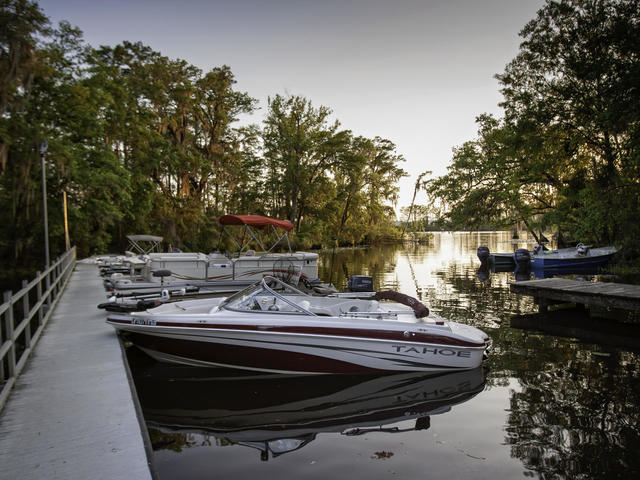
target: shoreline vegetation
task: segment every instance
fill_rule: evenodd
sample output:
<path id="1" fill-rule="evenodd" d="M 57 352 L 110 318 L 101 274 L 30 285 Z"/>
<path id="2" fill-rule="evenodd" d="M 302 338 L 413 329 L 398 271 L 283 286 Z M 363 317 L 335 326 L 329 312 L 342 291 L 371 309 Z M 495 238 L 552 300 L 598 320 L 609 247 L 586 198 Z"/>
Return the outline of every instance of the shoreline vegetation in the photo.
<path id="1" fill-rule="evenodd" d="M 168 58 L 147 45 L 125 41 L 115 46 L 92 47 L 83 41 L 81 30 L 64 21 L 54 27 L 36 2 L 29 0 L 3 0 L 0 13 L 4 27 L 0 33 L 0 206 L 3 213 L 0 240 L 0 268 L 9 279 L 39 269 L 44 265 L 42 183 L 44 165 L 51 259 L 66 249 L 63 198 L 67 199 L 69 235 L 81 258 L 97 253 L 124 251 L 127 233 L 161 234 L 167 244 L 189 251 L 212 251 L 218 247 L 219 231 L 216 218 L 226 213 L 257 214 L 289 220 L 295 225 L 294 248 L 303 249 L 361 245 L 406 239 L 416 230 L 450 230 L 509 229 L 518 224 L 531 232 L 552 232 L 558 245 L 578 242 L 621 247 L 616 269 L 640 272 L 640 93 L 640 0 L 549 0 L 520 32 L 522 42 L 518 54 L 497 76 L 502 97 L 503 118 L 478 113 L 478 136 L 454 148 L 447 174 L 436 178 L 427 170 L 416 179 L 415 192 L 426 191 L 429 204 L 401 208 L 399 223 L 394 212 L 400 178 L 407 176 L 394 143 L 382 137 L 360 137 L 334 119 L 331 108 L 314 105 L 310 99 L 290 94 L 269 96 L 262 123 L 240 126 L 236 119 L 258 111 L 258 102 L 247 92 L 236 91 L 234 73 L 225 64 L 206 72 L 182 60 Z M 49 148 L 41 155 L 43 140 Z"/>

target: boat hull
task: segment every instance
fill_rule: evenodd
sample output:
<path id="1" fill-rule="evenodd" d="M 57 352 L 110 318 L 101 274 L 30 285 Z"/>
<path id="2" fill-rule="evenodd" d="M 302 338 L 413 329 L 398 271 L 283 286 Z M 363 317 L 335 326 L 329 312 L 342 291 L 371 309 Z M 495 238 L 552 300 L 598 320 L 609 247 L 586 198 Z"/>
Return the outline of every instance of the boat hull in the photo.
<path id="1" fill-rule="evenodd" d="M 178 290 L 182 288 L 197 288 L 203 291 L 212 292 L 223 294 L 233 293 L 246 287 L 255 282 L 254 280 L 214 280 L 210 281 L 202 280 L 175 280 L 163 282 L 164 283 L 139 281 L 134 282 L 128 281 L 123 281 L 115 282 L 109 289 L 117 296 L 134 296 L 154 293 L 158 294 L 165 290 Z"/>
<path id="2" fill-rule="evenodd" d="M 282 373 L 367 373 L 397 371 L 416 371 L 433 372 L 475 368 L 481 364 L 487 343 L 466 341 L 430 334 L 417 335 L 400 330 L 365 331 L 356 327 L 350 328 L 322 327 L 311 325 L 210 325 L 206 328 L 178 326 L 132 325 L 126 317 L 110 316 L 108 322 L 127 335 L 132 342 L 152 357 L 159 361 L 197 366 L 222 367 Z"/>
<path id="3" fill-rule="evenodd" d="M 567 255 L 550 253 L 546 254 L 534 255 L 531 264 L 533 269 L 539 269 L 561 271 L 570 271 L 584 269 L 597 269 L 608 263 L 612 258 L 615 253 L 615 249 L 601 254 L 593 253 L 584 256 L 576 255 Z"/>

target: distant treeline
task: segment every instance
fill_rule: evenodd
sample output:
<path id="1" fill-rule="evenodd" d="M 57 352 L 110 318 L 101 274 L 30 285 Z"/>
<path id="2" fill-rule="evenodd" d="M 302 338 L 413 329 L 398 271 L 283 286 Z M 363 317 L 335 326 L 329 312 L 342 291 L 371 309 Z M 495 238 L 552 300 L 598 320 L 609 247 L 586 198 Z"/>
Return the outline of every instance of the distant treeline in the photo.
<path id="1" fill-rule="evenodd" d="M 405 174 L 394 144 L 385 139 L 356 136 L 331 119 L 331 110 L 298 96 L 277 94 L 269 98 L 264 121 L 259 125 L 238 126 L 238 117 L 256 111 L 258 102 L 247 93 L 234 90 L 235 76 L 227 65 L 205 72 L 182 60 L 167 58 L 144 44 L 124 42 L 119 46 L 94 48 L 83 42 L 81 32 L 64 21 L 55 29 L 36 3 L 26 0 L 2 0 L 0 39 L 1 92 L 0 97 L 0 257 L 4 263 L 43 265 L 43 223 L 39 145 L 46 139 L 49 149 L 45 152 L 49 227 L 53 257 L 64 249 L 63 192 L 67 193 L 70 236 L 80 256 L 109 251 L 122 251 L 125 235 L 135 233 L 163 235 L 167 244 L 189 250 L 212 250 L 218 242 L 218 217 L 223 214 L 261 214 L 289 220 L 295 225 L 297 247 L 306 247 L 370 241 L 397 232 L 392 204 L 398 196 L 397 181 Z"/>
<path id="2" fill-rule="evenodd" d="M 560 239 L 622 246 L 627 257 L 640 258 L 640 2 L 636 0 L 550 0 L 523 29 L 520 52 L 496 78 L 500 81 L 505 116 L 501 120 L 485 114 L 478 117 L 478 138 L 456 148 L 447 175 L 421 182 L 434 202 L 428 213 L 442 224 L 454 228 L 471 228 L 490 223 L 499 228 L 523 221 L 531 231 L 553 231 Z"/>

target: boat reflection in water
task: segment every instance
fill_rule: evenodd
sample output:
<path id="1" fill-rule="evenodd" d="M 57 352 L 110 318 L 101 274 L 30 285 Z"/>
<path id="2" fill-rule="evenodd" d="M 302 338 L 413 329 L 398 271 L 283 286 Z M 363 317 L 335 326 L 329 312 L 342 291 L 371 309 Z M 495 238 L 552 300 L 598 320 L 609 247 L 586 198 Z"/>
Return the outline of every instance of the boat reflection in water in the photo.
<path id="1" fill-rule="evenodd" d="M 149 429 L 159 431 L 162 435 L 193 434 L 215 436 L 220 444 L 236 444 L 258 449 L 263 460 L 299 449 L 313 441 L 320 432 L 332 432 L 347 436 L 355 436 L 373 431 L 390 433 L 406 431 L 407 427 L 393 426 L 399 422 L 415 421 L 408 430 L 429 429 L 430 416 L 447 412 L 455 405 L 468 401 L 484 389 L 485 375 L 483 368 L 439 374 L 405 373 L 382 375 L 305 375 L 261 374 L 223 369 L 213 369 L 156 363 L 133 373 L 144 417 Z"/>

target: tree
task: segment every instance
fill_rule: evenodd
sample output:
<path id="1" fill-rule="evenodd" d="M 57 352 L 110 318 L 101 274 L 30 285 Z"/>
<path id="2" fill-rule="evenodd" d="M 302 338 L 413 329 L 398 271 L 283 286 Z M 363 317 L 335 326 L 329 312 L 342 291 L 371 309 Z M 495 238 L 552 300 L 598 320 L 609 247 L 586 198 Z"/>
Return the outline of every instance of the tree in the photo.
<path id="1" fill-rule="evenodd" d="M 336 190 L 335 204 L 338 208 L 331 207 L 334 213 L 327 212 L 327 223 L 334 226 L 330 229 L 338 241 L 347 241 L 353 244 L 365 241 L 374 242 L 385 235 L 396 234 L 392 226 L 396 215 L 390 204 L 396 203 L 398 191 L 397 181 L 407 174 L 397 163 L 405 160 L 395 152 L 396 148 L 392 142 L 378 137 L 371 139 L 360 136 L 354 137 L 350 136 L 348 146 L 340 156 L 332 171 Z M 336 216 L 335 211 L 342 212 L 341 216 Z"/>
<path id="2" fill-rule="evenodd" d="M 419 175 L 416 181 L 413 194 L 411 203 L 409 207 L 406 212 L 406 218 L 405 223 L 402 230 L 401 238 L 404 238 L 404 233 L 405 235 L 406 228 L 409 223 L 414 209 L 415 199 L 417 195 L 418 191 L 424 187 L 422 180 L 426 175 L 430 175 L 433 173 L 430 171 L 425 171 Z"/>
<path id="3" fill-rule="evenodd" d="M 20 107 L 28 97 L 31 84 L 41 67 L 37 53 L 38 35 L 46 35 L 49 31 L 49 21 L 36 3 L 28 0 L 1 0 L 0 5 L 0 66 L 0 116 L 4 117 L 5 113 Z M 3 155 L 3 159 L 7 158 Z"/>
<path id="4" fill-rule="evenodd" d="M 16 261 L 30 244 L 29 240 L 24 238 L 23 222 L 33 217 L 36 213 L 32 205 L 28 205 L 38 189 L 36 165 L 39 159 L 35 153 L 34 147 L 39 144 L 41 137 L 38 131 L 27 124 L 24 115 L 30 97 L 34 79 L 43 73 L 45 66 L 38 54 L 38 36 L 48 34 L 49 22 L 36 3 L 25 0 L 2 0 L 0 4 L 0 188 L 0 204 L 3 213 L 1 225 L 0 248 L 4 259 Z M 28 135 L 23 135 L 21 130 L 29 128 Z"/>
<path id="5" fill-rule="evenodd" d="M 344 144 L 344 135 L 338 132 L 339 125 L 337 121 L 329 124 L 330 109 L 322 106 L 315 109 L 310 101 L 302 97 L 277 95 L 268 100 L 268 113 L 264 122 L 263 139 L 269 175 L 268 185 L 276 194 L 281 195 L 285 203 L 281 206 L 275 199 L 272 203 L 276 208 L 280 207 L 284 209 L 283 214 L 300 230 L 305 213 L 312 205 L 315 196 L 326 179 L 327 170 L 337 161 L 337 155 Z"/>
<path id="6" fill-rule="evenodd" d="M 256 101 L 245 93 L 233 91 L 235 80 L 229 67 L 214 68 L 205 75 L 197 68 L 181 60 L 172 60 L 139 43 L 124 42 L 114 48 L 102 47 L 94 52 L 91 59 L 91 79 L 101 85 L 116 101 L 104 116 L 109 126 L 106 141 L 130 172 L 132 197 L 137 199 L 123 219 L 119 237 L 129 232 L 128 226 L 134 224 L 145 231 L 161 233 L 169 243 L 182 247 L 186 244 L 191 248 L 211 248 L 212 221 L 227 208 L 240 169 L 247 158 L 240 149 L 250 144 L 246 134 L 250 129 L 241 131 L 231 128 L 239 114 L 253 111 Z"/>
<path id="7" fill-rule="evenodd" d="M 222 190 L 231 194 L 236 187 L 239 171 L 246 166 L 242 162 L 246 159 L 238 148 L 243 142 L 238 140 L 238 135 L 244 134 L 244 142 L 256 133 L 249 128 L 238 132 L 230 127 L 237 120 L 239 115 L 254 112 L 257 102 L 246 93 L 234 91 L 232 87 L 236 82 L 228 65 L 212 70 L 196 81 L 196 144 L 204 160 L 203 170 L 200 175 L 192 175 L 192 181 L 199 197 L 207 190 L 209 180 L 213 181 L 214 212 L 220 214 L 226 211 L 228 207 L 227 198 L 222 198 Z M 254 143 L 253 138 L 250 143 Z"/>
<path id="8" fill-rule="evenodd" d="M 452 228 L 479 228 L 486 225 L 505 226 L 531 214 L 528 203 L 524 199 L 528 182 L 521 173 L 527 168 L 516 150 L 513 132 L 499 121 L 488 115 L 477 117 L 478 129 L 478 138 L 454 149 L 452 162 L 446 175 L 425 183 L 429 195 L 440 200 L 441 205 L 446 213 L 446 220 Z"/>
<path id="9" fill-rule="evenodd" d="M 485 115 L 479 117 L 478 138 L 455 149 L 452 164 L 447 175 L 429 183 L 429 192 L 439 198 L 448 211 L 448 220 L 458 225 L 477 226 L 483 223 L 502 224 L 520 220 L 527 222 L 532 230 L 553 226 L 577 240 L 598 243 L 612 242 L 634 244 L 640 230 L 635 220 L 640 212 L 639 152 L 640 124 L 640 90 L 637 86 L 640 73 L 640 5 L 638 0 L 549 0 L 521 33 L 524 39 L 518 55 L 497 78 L 502 85 L 504 120 L 497 120 Z"/>
<path id="10" fill-rule="evenodd" d="M 561 163 L 564 171 L 572 173 L 562 178 L 548 179 L 548 185 L 557 184 L 558 201 L 553 216 L 557 224 L 562 221 L 572 234 L 588 241 L 606 242 L 635 239 L 640 232 L 634 219 L 640 210 L 639 197 L 638 141 L 640 132 L 640 111 L 637 107 L 640 101 L 640 2 L 636 0 L 563 0 L 548 2 L 526 26 L 521 33 L 524 39 L 519 54 L 497 78 L 501 83 L 507 121 L 530 136 L 524 140 L 533 143 L 538 152 L 550 153 L 554 160 Z"/>

